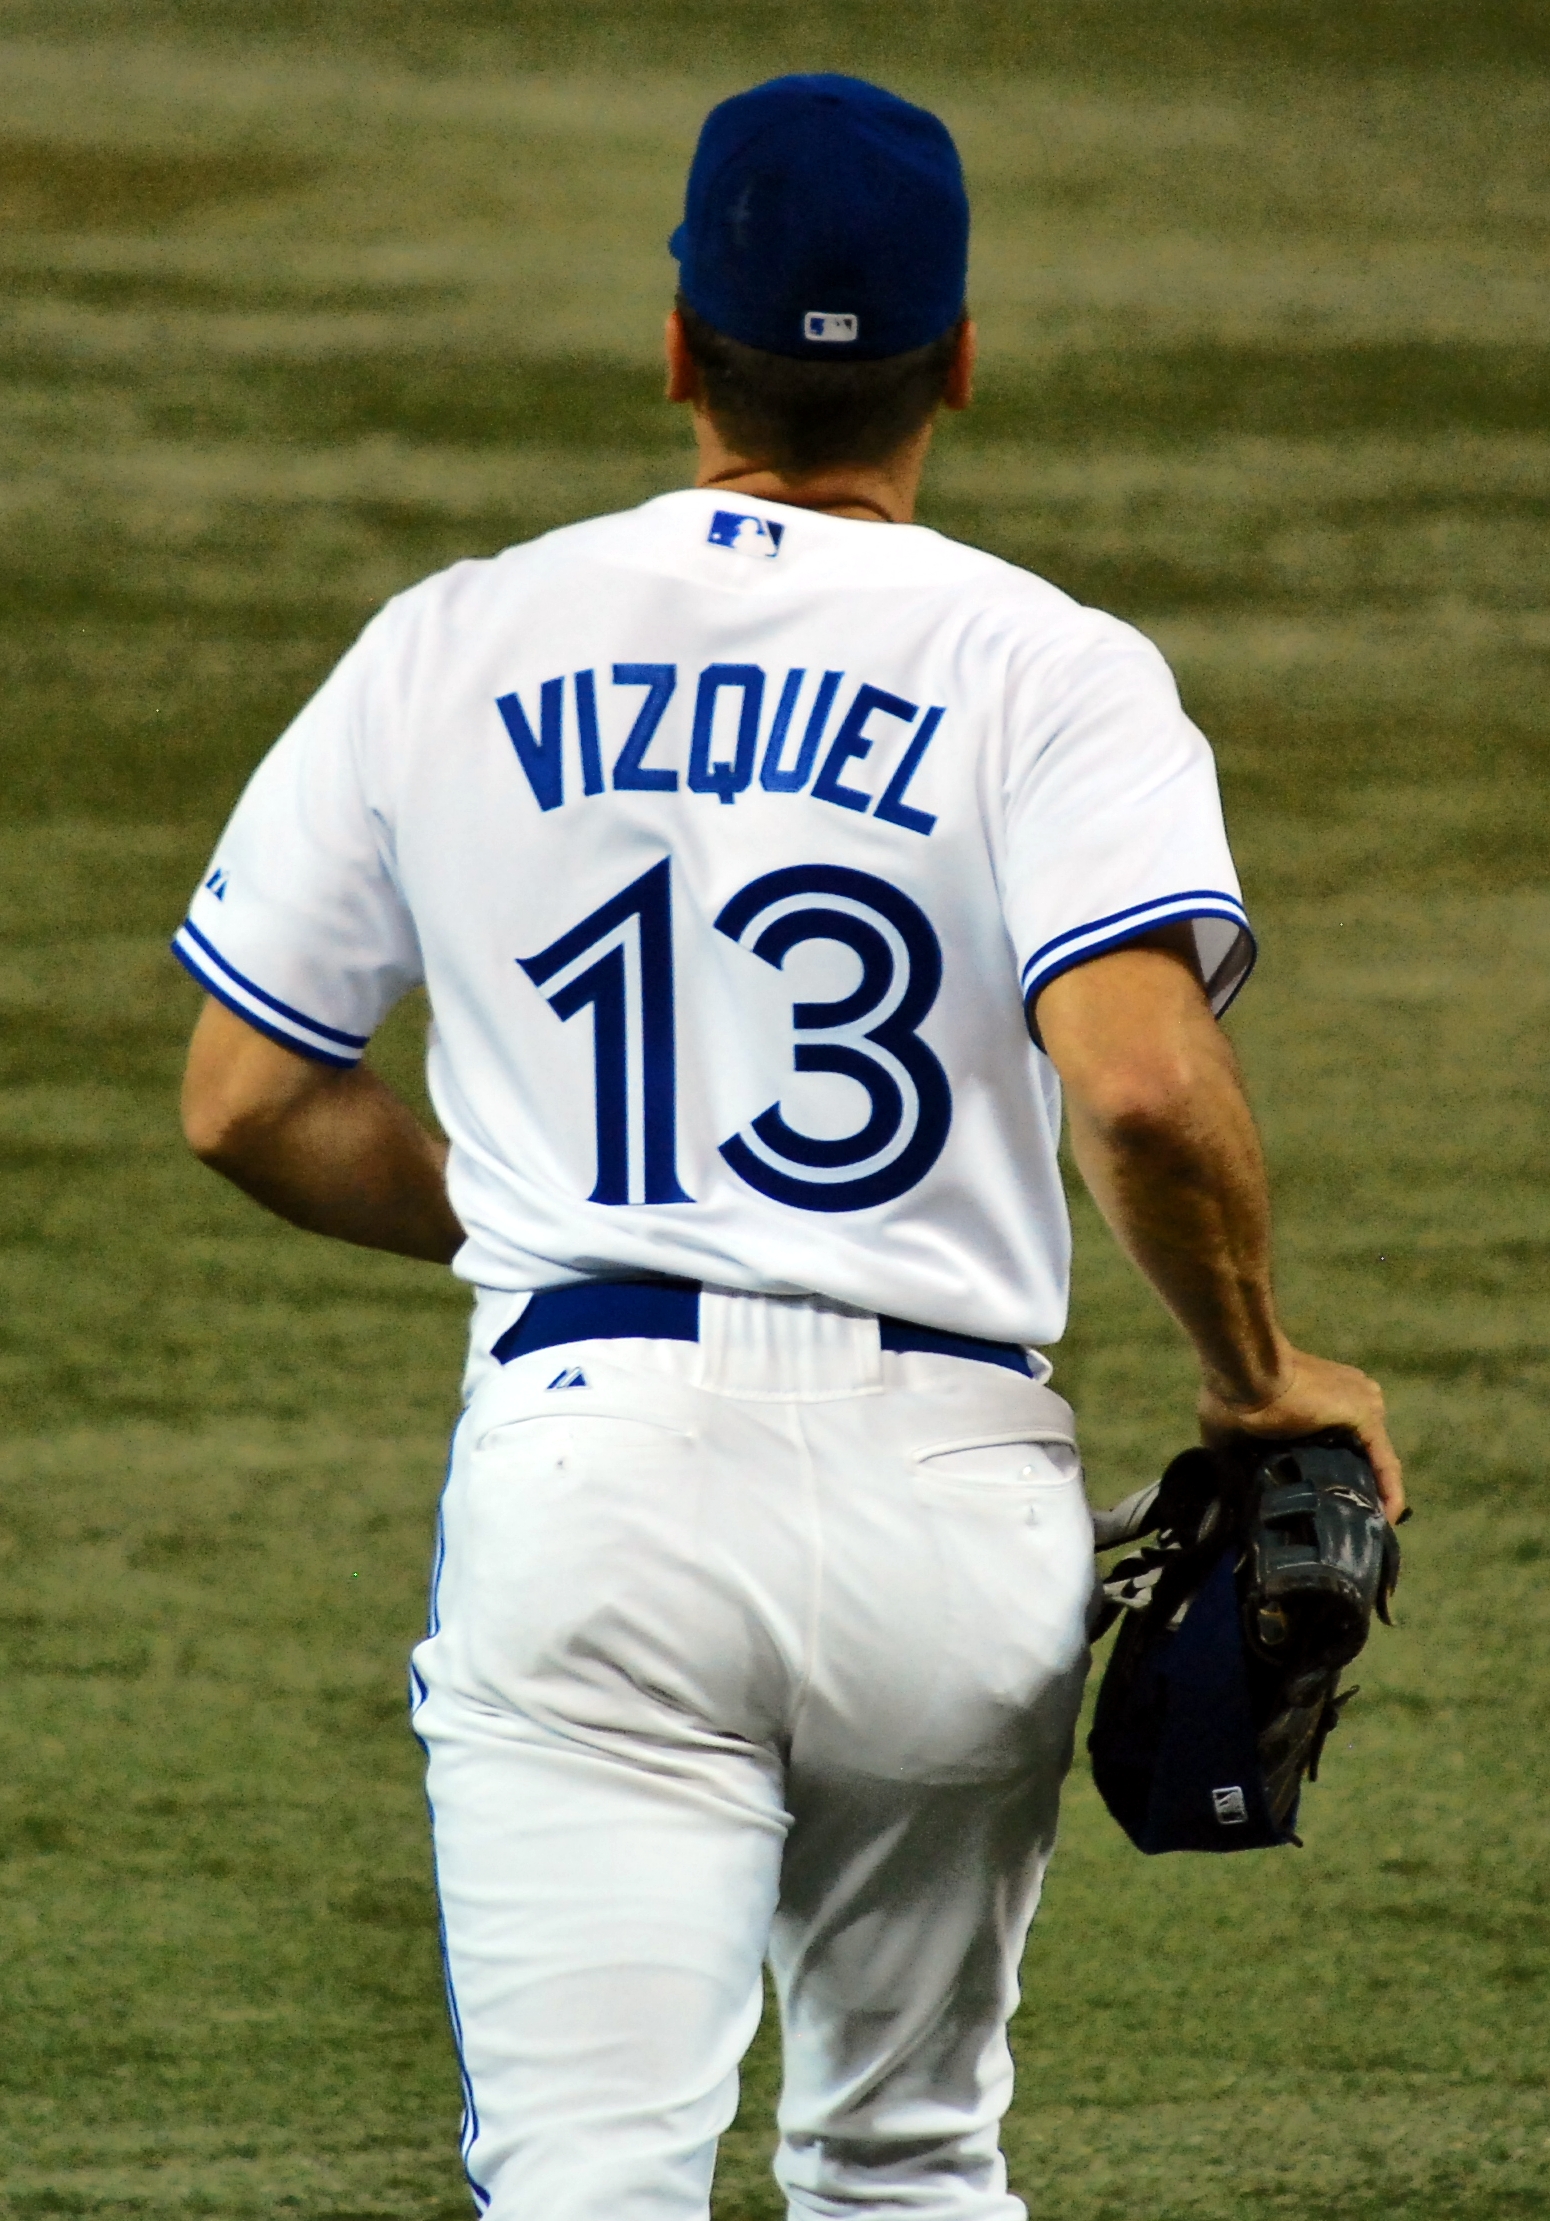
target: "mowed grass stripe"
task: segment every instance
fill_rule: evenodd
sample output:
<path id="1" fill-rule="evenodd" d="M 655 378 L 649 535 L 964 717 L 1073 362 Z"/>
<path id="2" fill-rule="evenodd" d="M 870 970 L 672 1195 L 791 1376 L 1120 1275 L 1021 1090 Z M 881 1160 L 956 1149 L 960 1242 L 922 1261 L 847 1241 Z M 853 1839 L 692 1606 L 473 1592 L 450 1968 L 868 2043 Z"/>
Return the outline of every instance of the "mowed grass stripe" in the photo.
<path id="1" fill-rule="evenodd" d="M 242 303 L 272 313 L 267 344 L 248 343 L 235 366 L 209 345 L 210 319 L 188 296 L 208 284 L 214 301 L 232 309 L 238 288 L 209 278 L 107 270 L 61 271 L 55 262 L 6 274 L 8 291 L 67 304 L 89 295 L 98 309 L 125 312 L 101 317 L 93 329 L 119 338 L 95 354 L 69 343 L 69 326 L 53 344 L 15 324 L 0 328 L 0 369 L 12 398 L 6 421 L 48 445 L 70 432 L 97 448 L 127 437 L 260 438 L 272 449 L 385 435 L 430 447 L 519 447 L 539 430 L 578 449 L 682 447 L 679 421 L 662 407 L 658 367 L 578 350 L 556 360 L 513 344 L 466 346 L 435 309 L 434 287 L 361 286 L 348 306 L 323 285 L 276 300 L 274 287 L 255 280 Z M 1001 347 L 989 320 L 986 363 L 971 416 L 951 430 L 957 444 L 1014 443 L 1031 454 L 1191 448 L 1236 435 L 1317 443 L 1357 435 L 1396 443 L 1437 434 L 1545 436 L 1550 348 L 1507 341 L 1472 343 L 1419 339 L 1387 344 L 1303 337 L 1254 347 L 1203 336 L 1185 346 L 1068 346 L 1032 359 Z M 367 349 L 360 334 L 364 316 L 378 318 L 387 342 Z"/>
<path id="2" fill-rule="evenodd" d="M 704 106 L 736 82 L 732 55 L 710 47 L 701 74 L 546 71 L 520 39 L 497 69 L 423 72 L 254 47 L 243 56 L 103 38 L 88 48 L 15 40 L 1 52 L 16 251 L 35 277 L 28 225 L 77 276 L 95 252 L 121 268 L 127 241 L 150 234 L 172 275 L 180 248 L 206 280 L 213 269 L 294 292 L 299 277 L 334 285 L 459 284 L 464 303 L 444 319 L 519 353 L 653 358 L 683 161 Z M 1543 84 L 1512 69 L 1461 81 L 1424 73 L 1346 84 L 1330 75 L 1248 77 L 1224 67 L 1214 80 L 1103 86 L 1038 74 L 904 77 L 904 86 L 942 99 L 964 146 L 978 206 L 972 294 L 1007 355 L 1189 342 L 1204 333 L 1261 350 L 1309 341 L 1550 343 L 1539 148 L 1547 116 Z M 111 351 L 115 319 L 23 300 L 11 322 Z M 285 344 L 284 321 L 208 325 L 206 353 Z M 118 331 L 137 352 L 156 342 L 130 322 Z M 341 343 L 333 326 L 315 335 L 325 352 Z M 97 149 L 106 173 L 94 186 L 88 154 Z"/>

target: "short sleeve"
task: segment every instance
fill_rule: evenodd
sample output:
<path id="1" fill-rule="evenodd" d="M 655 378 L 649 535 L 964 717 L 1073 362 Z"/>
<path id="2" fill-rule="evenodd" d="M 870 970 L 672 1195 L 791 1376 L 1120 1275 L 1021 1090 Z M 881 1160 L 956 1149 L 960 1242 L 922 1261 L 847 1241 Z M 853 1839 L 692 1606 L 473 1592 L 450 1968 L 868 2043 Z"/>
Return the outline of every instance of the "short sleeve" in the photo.
<path id="1" fill-rule="evenodd" d="M 345 1067 L 356 1064 L 384 1013 L 423 976 L 416 934 L 394 877 L 389 733 L 373 702 L 384 637 L 380 617 L 358 641 L 260 765 L 234 811 L 172 946 L 174 954 L 205 989 L 259 1031 L 316 1062 Z"/>
<path id="2" fill-rule="evenodd" d="M 1093 634 L 1052 666 L 1033 663 L 1010 690 L 1012 727 L 1008 774 L 1006 904 L 1027 1004 L 1060 973 L 1176 920 L 1192 923 L 1201 972 L 1216 1013 L 1224 1011 L 1253 966 L 1255 949 L 1226 835 L 1212 754 L 1204 738 L 1185 715 L 1167 664 L 1147 640 L 1116 621 L 1096 620 Z"/>

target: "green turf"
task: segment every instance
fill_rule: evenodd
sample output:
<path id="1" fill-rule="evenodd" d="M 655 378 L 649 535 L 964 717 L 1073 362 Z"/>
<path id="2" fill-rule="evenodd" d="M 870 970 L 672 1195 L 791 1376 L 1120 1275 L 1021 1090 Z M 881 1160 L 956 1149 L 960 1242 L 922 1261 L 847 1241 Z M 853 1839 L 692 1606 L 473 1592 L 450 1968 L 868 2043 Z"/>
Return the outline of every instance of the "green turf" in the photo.
<path id="1" fill-rule="evenodd" d="M 438 1274 L 313 1243 L 265 1220 L 181 1156 L 172 1105 L 194 995 L 162 951 L 245 772 L 379 599 L 438 564 L 680 482 L 684 427 L 659 401 L 655 350 L 680 170 L 708 100 L 779 66 L 859 66 L 941 104 L 962 139 L 978 209 L 973 282 L 986 350 L 981 406 L 942 437 L 925 512 L 1151 629 L 1215 741 L 1264 961 L 1233 1022 L 1275 1165 L 1287 1314 L 1300 1334 L 1382 1372 L 1418 1495 L 1398 1632 L 1378 1639 L 1307 1819 L 1307 1850 L 1221 1862 L 1137 1859 L 1078 1779 L 1028 1970 L 1008 2150 L 1037 2221 L 1484 2221 L 1550 2211 L 1543 1456 L 1549 1398 L 1545 1079 L 1550 936 L 1543 759 L 1550 657 L 1549 37 L 1542 8 L 1394 0 L 1075 0 L 953 4 L 412 0 L 0 0 L 0 914 L 0 1147 L 4 1150 L 0 1650 L 5 1659 L 0 2214 L 432 2221 L 468 2210 L 453 2156 L 457 2088 L 441 2010 L 417 1762 L 400 1710 L 464 1317 Z M 1076 1315 L 1058 1375 L 1082 1409 L 1095 1495 L 1118 1494 L 1189 1434 L 1189 1374 L 1175 1336 L 1080 1208 Z M 768 2030 L 718 2180 L 718 2221 L 771 2221 Z M 379 1060 L 412 1089 L 420 1011 L 389 1024 Z"/>

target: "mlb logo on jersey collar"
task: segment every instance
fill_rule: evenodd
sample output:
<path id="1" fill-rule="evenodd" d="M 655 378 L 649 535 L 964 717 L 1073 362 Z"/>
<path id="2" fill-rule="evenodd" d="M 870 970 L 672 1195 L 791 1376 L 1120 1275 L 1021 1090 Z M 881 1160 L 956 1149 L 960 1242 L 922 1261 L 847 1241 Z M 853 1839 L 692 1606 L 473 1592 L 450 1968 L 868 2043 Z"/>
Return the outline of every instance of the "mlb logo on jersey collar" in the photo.
<path id="1" fill-rule="evenodd" d="M 707 537 L 709 544 L 750 556 L 771 559 L 777 556 L 785 528 L 782 523 L 755 514 L 719 511 L 714 513 Z"/>

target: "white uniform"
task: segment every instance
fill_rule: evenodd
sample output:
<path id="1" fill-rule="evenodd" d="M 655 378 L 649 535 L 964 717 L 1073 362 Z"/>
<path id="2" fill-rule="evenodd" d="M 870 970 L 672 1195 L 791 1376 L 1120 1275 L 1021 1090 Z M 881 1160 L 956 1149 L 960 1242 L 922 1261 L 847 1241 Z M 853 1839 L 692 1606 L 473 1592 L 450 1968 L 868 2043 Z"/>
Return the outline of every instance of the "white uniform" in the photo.
<path id="1" fill-rule="evenodd" d="M 480 1290 L 430 1635 L 415 1655 L 476 2195 L 503 2221 L 694 2221 L 771 1957 L 787 2025 L 780 2173 L 793 2213 L 1013 2217 L 995 2134 L 1011 2086 L 1003 2026 L 1052 1831 L 1082 1677 L 1091 1545 L 1066 1407 L 1042 1384 L 1065 1318 L 1069 1237 L 1056 1160 L 1059 1088 L 1024 1025 L 1024 1000 L 1062 970 L 1168 920 L 1190 920 L 1213 1001 L 1225 1004 L 1252 958 L 1207 749 L 1148 642 L 1025 573 L 917 527 L 883 527 L 696 489 L 448 571 L 388 605 L 261 767 L 234 815 L 175 947 L 211 993 L 300 1053 L 347 1066 L 398 995 L 423 979 L 433 1007 L 429 1084 L 451 1144 L 449 1192 L 469 1236 L 455 1267 Z"/>

